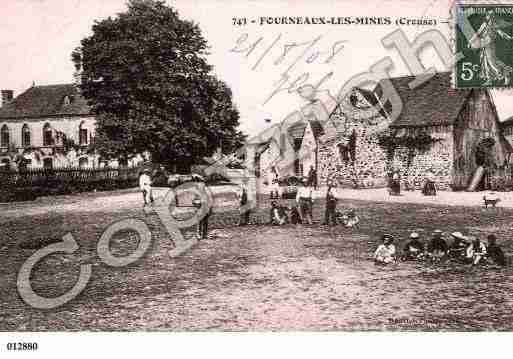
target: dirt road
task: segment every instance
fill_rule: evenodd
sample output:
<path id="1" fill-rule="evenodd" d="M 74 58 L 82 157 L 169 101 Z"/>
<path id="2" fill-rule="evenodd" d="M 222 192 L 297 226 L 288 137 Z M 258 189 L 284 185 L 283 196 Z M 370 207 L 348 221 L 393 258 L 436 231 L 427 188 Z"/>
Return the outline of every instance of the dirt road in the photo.
<path id="1" fill-rule="evenodd" d="M 180 258 L 169 258 L 168 251 L 173 244 L 155 215 L 144 213 L 139 206 L 132 206 L 126 199 L 138 200 L 138 193 L 124 193 L 100 197 L 90 202 L 84 195 L 66 200 L 53 210 L 44 207 L 23 211 L 11 209 L 1 213 L 2 229 L 0 252 L 0 330 L 258 330 L 462 330 L 513 329 L 512 268 L 499 270 L 482 268 L 470 269 L 460 265 L 433 266 L 421 263 L 403 263 L 385 268 L 376 267 L 370 259 L 380 233 L 389 232 L 402 240 L 413 229 L 425 236 L 437 227 L 450 232 L 456 230 L 483 236 L 494 231 L 508 254 L 512 253 L 512 210 L 502 208 L 493 210 L 471 207 L 422 205 L 343 200 L 339 205 L 354 208 L 362 219 L 361 229 L 354 231 L 339 228 L 331 229 L 319 224 L 324 207 L 316 202 L 314 216 L 318 222 L 312 226 L 292 226 L 276 227 L 265 225 L 236 226 L 237 212 L 213 214 L 211 235 Z M 29 239 L 59 237 L 71 231 L 81 248 L 71 255 L 55 254 L 40 262 L 34 269 L 32 283 L 38 294 L 49 297 L 60 295 L 74 285 L 80 263 L 93 264 L 93 275 L 85 290 L 75 299 L 59 308 L 43 311 L 30 308 L 20 298 L 16 289 L 16 275 L 21 265 L 35 250 L 22 245 Z M 112 268 L 102 262 L 95 251 L 98 238 L 111 223 L 126 218 L 143 219 L 152 231 L 153 246 L 142 259 L 126 267 Z M 112 243 L 112 249 L 119 257 L 133 252 L 139 242 L 136 236 L 122 232 Z M 254 222 L 265 223 L 268 211 L 266 203 L 251 216 Z"/>

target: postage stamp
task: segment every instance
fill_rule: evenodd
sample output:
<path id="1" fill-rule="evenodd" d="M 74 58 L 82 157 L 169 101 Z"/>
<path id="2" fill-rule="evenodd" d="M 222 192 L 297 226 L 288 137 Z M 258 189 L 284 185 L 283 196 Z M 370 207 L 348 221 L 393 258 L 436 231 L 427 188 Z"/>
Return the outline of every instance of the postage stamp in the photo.
<path id="1" fill-rule="evenodd" d="M 459 88 L 488 87 L 512 87 L 513 57 L 513 5 L 470 5 L 456 6 L 456 54 L 459 58 L 455 70 L 455 85 Z"/>

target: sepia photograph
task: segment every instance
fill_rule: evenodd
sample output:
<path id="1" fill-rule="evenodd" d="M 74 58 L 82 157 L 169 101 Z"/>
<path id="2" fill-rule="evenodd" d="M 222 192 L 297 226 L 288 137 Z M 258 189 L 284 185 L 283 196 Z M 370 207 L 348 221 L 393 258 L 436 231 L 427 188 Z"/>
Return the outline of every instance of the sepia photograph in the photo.
<path id="1" fill-rule="evenodd" d="M 423 344 L 449 334 L 464 333 L 468 349 L 492 333 L 513 331 L 513 1 L 391 0 L 276 0 L 2 0 L 0 30 L 0 352 L 15 356 L 27 351 L 51 357 L 57 338 L 68 343 L 67 355 L 121 342 L 130 358 L 130 347 L 183 339 L 189 349 L 205 339 L 202 356 L 215 354 L 235 339 L 243 352 L 266 341 L 298 347 L 320 340 L 322 352 L 303 351 L 302 355 L 330 356 L 322 334 L 336 342 L 360 335 L 359 350 L 371 343 L 401 347 L 406 337 Z"/>

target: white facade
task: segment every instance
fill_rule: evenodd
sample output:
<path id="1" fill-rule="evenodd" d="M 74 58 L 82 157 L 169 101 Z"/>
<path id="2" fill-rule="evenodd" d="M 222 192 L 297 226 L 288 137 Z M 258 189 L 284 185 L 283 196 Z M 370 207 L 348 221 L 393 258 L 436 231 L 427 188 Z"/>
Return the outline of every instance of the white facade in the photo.
<path id="1" fill-rule="evenodd" d="M 59 85 L 33 86 L 13 99 L 11 90 L 2 90 L 2 105 L 0 109 L 0 164 L 3 168 L 18 169 L 22 166 L 26 168 L 58 168 L 69 167 L 92 168 L 102 167 L 107 165 L 114 168 L 120 165 L 117 161 L 106 162 L 101 160 L 99 156 L 92 151 L 96 128 L 96 118 L 91 112 L 86 100 L 81 96 L 78 88 L 72 84 L 62 84 Z M 143 156 L 138 156 L 125 164 L 131 167 L 144 160 Z"/>
<path id="2" fill-rule="evenodd" d="M 0 161 L 5 164 L 9 162 L 11 167 L 15 166 L 16 156 L 24 156 L 28 168 L 58 167 L 85 167 L 90 168 L 98 166 L 98 155 L 87 154 L 87 149 L 95 137 L 95 116 L 73 116 L 73 117 L 26 119 L 0 120 L 1 141 L 0 146 Z M 63 152 L 64 138 L 78 146 L 65 153 Z"/>

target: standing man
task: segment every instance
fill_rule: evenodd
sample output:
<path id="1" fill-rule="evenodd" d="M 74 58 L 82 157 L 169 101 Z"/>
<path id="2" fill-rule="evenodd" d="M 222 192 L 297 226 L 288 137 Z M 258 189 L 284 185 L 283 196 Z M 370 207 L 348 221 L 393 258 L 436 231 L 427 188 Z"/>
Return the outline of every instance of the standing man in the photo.
<path id="1" fill-rule="evenodd" d="M 392 194 L 396 195 L 400 195 L 400 178 L 399 171 L 397 170 L 395 170 L 392 175 Z"/>
<path id="2" fill-rule="evenodd" d="M 240 206 L 239 211 L 240 215 L 239 222 L 239 226 L 244 226 L 248 224 L 249 222 L 250 213 L 250 209 L 251 208 L 247 207 L 248 203 L 248 197 L 246 188 L 243 184 L 242 188 L 242 192 L 240 198 Z"/>
<path id="3" fill-rule="evenodd" d="M 331 220 L 332 225 L 336 225 L 337 224 L 336 219 L 336 213 L 337 199 L 335 195 L 335 189 L 336 185 L 331 182 L 329 182 L 327 191 L 326 196 L 326 203 L 324 224 L 329 226 Z"/>
<path id="4" fill-rule="evenodd" d="M 204 216 L 199 220 L 198 225 L 197 231 L 198 233 L 198 238 L 201 240 L 207 239 L 208 233 L 208 226 L 209 218 L 212 213 L 212 206 L 210 206 Z M 197 208 L 198 212 L 201 208 L 203 204 L 200 195 L 196 193 L 193 199 L 193 205 Z M 209 203 L 205 203 L 206 206 L 209 206 Z"/>
<path id="5" fill-rule="evenodd" d="M 279 175 L 277 171 L 275 165 L 271 167 L 269 183 L 270 185 L 270 197 L 271 199 L 280 197 L 279 188 Z"/>
<path id="6" fill-rule="evenodd" d="M 309 170 L 308 177 L 308 185 L 312 187 L 316 190 L 317 188 L 317 173 L 313 166 L 314 165 L 311 165 Z"/>
<path id="7" fill-rule="evenodd" d="M 208 233 L 208 226 L 209 218 L 212 213 L 212 208 L 209 208 L 208 211 L 203 218 L 199 221 L 198 232 L 199 239 L 203 240 L 207 239 Z"/>
<path id="8" fill-rule="evenodd" d="M 143 195 L 144 203 L 144 207 L 149 204 L 153 204 L 154 200 L 153 198 L 151 184 L 152 186 L 152 181 L 150 175 L 150 170 L 145 168 L 139 178 L 139 187 Z"/>
<path id="9" fill-rule="evenodd" d="M 312 192 L 311 187 L 307 186 L 304 180 L 303 180 L 300 187 L 298 189 L 296 197 L 296 201 L 298 204 L 300 211 L 301 220 L 303 224 L 313 224 L 312 215 Z"/>

